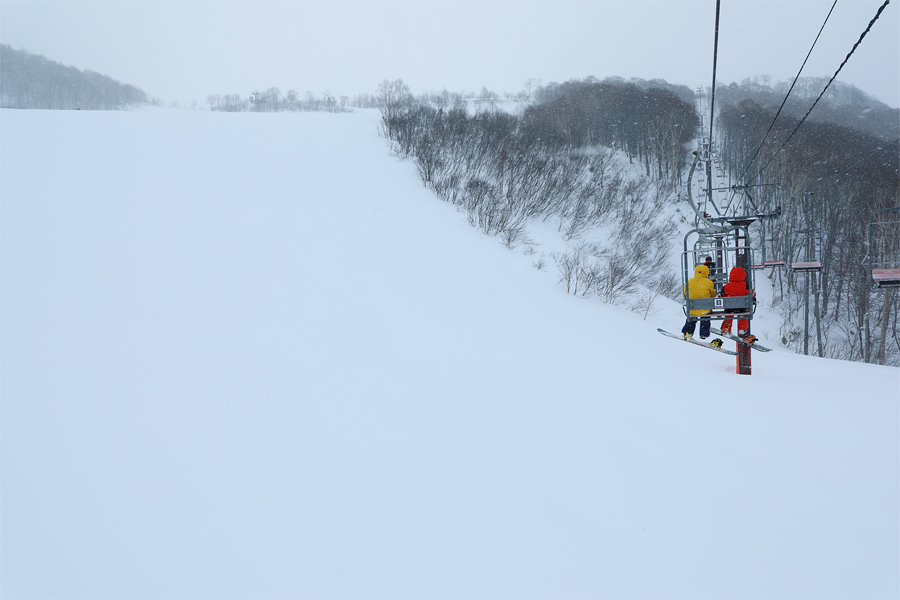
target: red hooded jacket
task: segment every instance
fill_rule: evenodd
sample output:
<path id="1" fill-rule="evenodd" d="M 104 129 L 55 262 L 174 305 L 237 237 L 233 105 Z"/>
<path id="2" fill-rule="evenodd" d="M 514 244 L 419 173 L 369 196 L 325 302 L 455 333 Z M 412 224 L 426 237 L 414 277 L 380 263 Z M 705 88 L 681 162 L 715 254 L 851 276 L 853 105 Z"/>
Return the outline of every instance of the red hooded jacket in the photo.
<path id="1" fill-rule="evenodd" d="M 731 271 L 729 277 L 729 282 L 723 286 L 723 296 L 730 297 L 741 296 L 745 296 L 749 294 L 746 283 L 746 272 L 740 267 L 734 267 Z M 741 318 L 738 323 L 739 331 L 747 331 L 749 328 L 749 321 L 745 318 Z M 733 320 L 729 318 L 724 320 L 721 326 L 723 331 L 730 332 Z"/>
<path id="2" fill-rule="evenodd" d="M 728 297 L 743 296 L 748 294 L 747 286 L 745 281 L 746 277 L 745 271 L 740 267 L 734 267 L 731 271 L 729 277 L 729 283 L 726 283 L 723 288 L 723 295 Z"/>

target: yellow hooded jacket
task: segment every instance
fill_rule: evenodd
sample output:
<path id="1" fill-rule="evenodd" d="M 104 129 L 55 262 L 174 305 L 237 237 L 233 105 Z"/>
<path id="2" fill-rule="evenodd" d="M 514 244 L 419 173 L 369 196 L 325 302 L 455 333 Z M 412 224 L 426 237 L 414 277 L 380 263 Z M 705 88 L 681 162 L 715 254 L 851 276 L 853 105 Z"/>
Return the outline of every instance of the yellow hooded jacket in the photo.
<path id="1" fill-rule="evenodd" d="M 715 298 L 717 294 L 715 287 L 712 281 L 708 279 L 709 270 L 707 266 L 700 264 L 695 267 L 694 272 L 694 277 L 688 280 L 687 291 L 688 297 L 692 299 Z M 690 310 L 691 316 L 698 316 L 708 314 L 712 311 L 708 309 Z"/>

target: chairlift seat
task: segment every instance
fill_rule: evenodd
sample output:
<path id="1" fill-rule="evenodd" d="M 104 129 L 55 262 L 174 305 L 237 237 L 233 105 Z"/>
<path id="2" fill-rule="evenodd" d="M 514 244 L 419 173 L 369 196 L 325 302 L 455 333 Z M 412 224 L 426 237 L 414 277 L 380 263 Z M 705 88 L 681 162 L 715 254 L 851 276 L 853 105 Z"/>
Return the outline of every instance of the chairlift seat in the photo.
<path id="1" fill-rule="evenodd" d="M 765 261 L 761 264 L 755 264 L 752 268 L 757 270 L 772 267 L 782 267 L 786 264 L 784 260 L 768 260 L 770 261 Z"/>
<path id="2" fill-rule="evenodd" d="M 744 296 L 730 297 L 702 298 L 690 299 L 685 299 L 685 309 L 688 313 L 695 310 L 713 310 L 713 315 L 720 314 L 726 318 L 737 314 L 752 313 L 753 305 L 753 298 L 749 295 Z"/>
<path id="3" fill-rule="evenodd" d="M 822 270 L 822 263 L 819 261 L 811 261 L 807 262 L 793 262 L 791 266 L 794 272 L 818 272 Z"/>
<path id="4" fill-rule="evenodd" d="M 900 268 L 886 268 L 882 269 L 872 269 L 872 278 L 878 287 L 887 287 L 900 286 Z"/>

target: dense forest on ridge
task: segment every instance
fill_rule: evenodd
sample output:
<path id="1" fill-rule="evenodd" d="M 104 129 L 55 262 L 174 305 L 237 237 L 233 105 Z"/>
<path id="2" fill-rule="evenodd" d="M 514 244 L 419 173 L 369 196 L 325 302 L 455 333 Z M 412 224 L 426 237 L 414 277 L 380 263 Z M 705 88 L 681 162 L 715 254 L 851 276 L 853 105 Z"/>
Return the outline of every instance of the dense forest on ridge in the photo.
<path id="1" fill-rule="evenodd" d="M 107 76 L 88 70 L 83 71 L 70 66 L 65 66 L 41 56 L 0 44 L 0 108 L 115 110 L 148 103 L 150 99 L 144 92 L 135 86 L 121 83 Z"/>

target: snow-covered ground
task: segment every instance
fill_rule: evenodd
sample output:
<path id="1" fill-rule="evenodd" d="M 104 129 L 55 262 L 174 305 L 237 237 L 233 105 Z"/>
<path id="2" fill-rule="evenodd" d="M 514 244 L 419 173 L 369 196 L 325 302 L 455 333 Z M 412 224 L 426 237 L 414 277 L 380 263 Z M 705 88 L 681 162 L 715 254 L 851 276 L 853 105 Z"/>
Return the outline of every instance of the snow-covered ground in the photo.
<path id="1" fill-rule="evenodd" d="M 679 304 L 662 300 L 648 317 L 564 293 L 552 263 L 539 272 L 522 247 L 511 250 L 467 225 L 464 216 L 423 189 L 412 164 L 392 158 L 377 132 L 378 114 L 236 114 L 144 109 L 130 112 L 0 111 L 0 195 L 2 199 L 2 557 L 0 595 L 10 598 L 413 598 L 838 598 L 897 597 L 900 592 L 900 375 L 898 369 L 804 357 L 781 350 L 753 354 L 753 376 L 736 376 L 734 358 L 659 336 L 657 326 L 677 331 L 683 320 Z M 770 345 L 765 324 L 753 328 Z"/>

